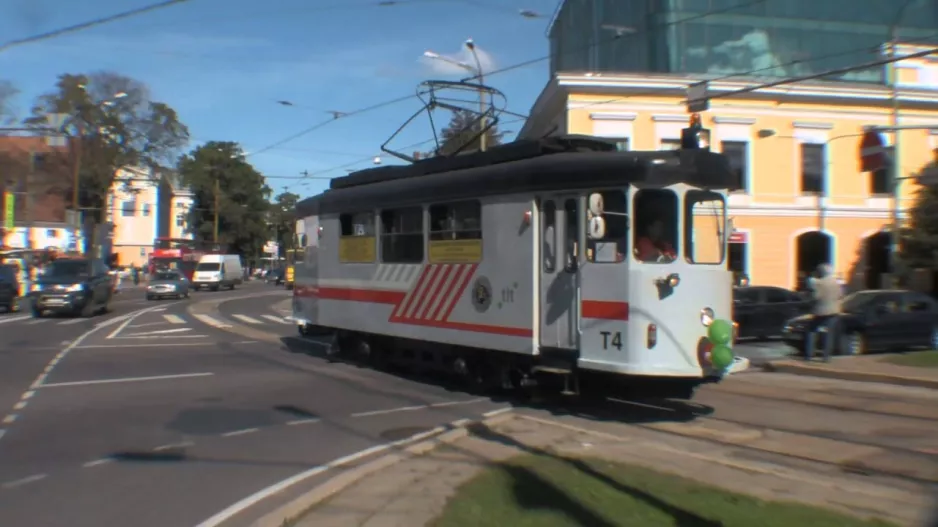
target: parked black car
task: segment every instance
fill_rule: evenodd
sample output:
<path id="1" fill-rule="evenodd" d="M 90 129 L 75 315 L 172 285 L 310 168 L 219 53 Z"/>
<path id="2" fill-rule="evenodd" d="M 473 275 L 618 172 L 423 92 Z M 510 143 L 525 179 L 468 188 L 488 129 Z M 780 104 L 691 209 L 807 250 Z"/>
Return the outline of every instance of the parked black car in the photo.
<path id="1" fill-rule="evenodd" d="M 113 294 L 112 281 L 108 268 L 101 259 L 60 259 L 52 262 L 44 267 L 31 294 L 33 301 L 32 313 L 34 317 L 42 317 L 47 312 L 68 314 L 87 317 L 99 312 L 107 312 Z"/>
<path id="2" fill-rule="evenodd" d="M 901 290 L 868 290 L 851 294 L 843 298 L 838 330 L 834 349 L 837 354 L 852 355 L 878 351 L 905 350 L 921 347 L 938 350 L 938 302 L 929 296 L 921 293 Z M 804 352 L 804 335 L 812 320 L 812 314 L 792 318 L 784 327 L 783 341 Z M 820 350 L 826 341 L 818 337 L 815 349 Z"/>
<path id="3" fill-rule="evenodd" d="M 268 283 L 272 282 L 278 286 L 283 284 L 285 279 L 285 268 L 278 268 L 270 271 L 266 276 L 266 282 Z"/>
<path id="4" fill-rule="evenodd" d="M 792 291 L 783 288 L 770 286 L 734 287 L 734 320 L 738 325 L 738 338 L 766 338 L 782 336 L 782 331 L 787 321 L 792 318 L 809 312 L 811 303 L 808 298 Z"/>
<path id="5" fill-rule="evenodd" d="M 0 308 L 7 312 L 11 312 L 15 309 L 20 286 L 17 274 L 18 270 L 16 266 L 9 264 L 0 264 Z"/>

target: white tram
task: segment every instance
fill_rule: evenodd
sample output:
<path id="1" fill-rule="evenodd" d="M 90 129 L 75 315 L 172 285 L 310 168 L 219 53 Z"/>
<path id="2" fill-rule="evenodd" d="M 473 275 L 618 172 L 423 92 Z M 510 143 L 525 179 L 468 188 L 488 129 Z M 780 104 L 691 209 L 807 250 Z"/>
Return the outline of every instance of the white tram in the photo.
<path id="1" fill-rule="evenodd" d="M 688 398 L 699 384 L 720 380 L 728 371 L 733 275 L 727 268 L 726 195 L 737 183 L 725 157 L 697 147 L 697 127 L 685 132 L 684 148 L 675 151 L 617 152 L 611 144 L 592 138 L 569 136 L 511 143 L 479 153 L 369 169 L 333 180 L 329 190 L 297 204 L 307 234 L 305 264 L 297 267 L 293 314 L 302 334 L 325 330 L 331 337 L 330 353 L 366 354 L 373 363 L 404 360 L 454 371 L 486 386 L 519 386 L 560 378 L 571 389 L 611 395 L 626 392 Z"/>

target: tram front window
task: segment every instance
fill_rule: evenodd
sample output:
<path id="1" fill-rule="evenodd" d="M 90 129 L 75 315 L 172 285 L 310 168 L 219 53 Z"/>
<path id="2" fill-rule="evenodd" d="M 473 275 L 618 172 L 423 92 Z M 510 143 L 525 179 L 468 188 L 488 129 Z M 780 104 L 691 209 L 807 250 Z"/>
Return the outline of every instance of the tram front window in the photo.
<path id="1" fill-rule="evenodd" d="M 725 258 L 725 202 L 722 195 L 717 193 L 708 191 L 692 190 L 685 195 L 685 231 L 684 235 L 685 245 L 685 257 L 690 263 L 715 265 L 723 263 Z"/>
<path id="2" fill-rule="evenodd" d="M 674 192 L 664 189 L 644 189 L 637 192 L 634 199 L 635 221 L 634 229 L 635 235 L 633 254 L 638 261 L 649 263 L 669 263 L 677 259 L 678 217 L 678 198 Z"/>

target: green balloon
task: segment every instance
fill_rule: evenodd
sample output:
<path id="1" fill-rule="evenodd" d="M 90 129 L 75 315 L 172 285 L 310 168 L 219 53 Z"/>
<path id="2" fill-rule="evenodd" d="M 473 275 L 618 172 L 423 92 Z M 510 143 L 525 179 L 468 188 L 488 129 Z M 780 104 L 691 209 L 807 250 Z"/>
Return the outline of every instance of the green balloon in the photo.
<path id="1" fill-rule="evenodd" d="M 732 324 L 725 320 L 719 319 L 712 322 L 708 329 L 708 338 L 716 345 L 727 345 L 732 341 L 733 335 L 733 331 Z"/>
<path id="2" fill-rule="evenodd" d="M 715 369 L 725 370 L 731 366 L 734 360 L 733 352 L 730 348 L 724 345 L 716 345 L 711 351 L 711 362 Z"/>

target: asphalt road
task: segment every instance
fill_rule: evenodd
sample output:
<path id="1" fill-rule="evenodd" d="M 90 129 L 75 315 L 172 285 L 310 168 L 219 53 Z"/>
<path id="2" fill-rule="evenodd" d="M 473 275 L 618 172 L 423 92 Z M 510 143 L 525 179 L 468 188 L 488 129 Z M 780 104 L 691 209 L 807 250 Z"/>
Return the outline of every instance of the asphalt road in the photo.
<path id="1" fill-rule="evenodd" d="M 146 302 L 140 292 L 124 292 L 112 315 L 63 325 L 52 319 L 39 324 L 13 316 L 1 323 L 0 368 L 3 388 L 0 395 L 11 416 L 0 439 L 0 525 L 72 526 L 133 525 L 141 527 L 194 526 L 247 496 L 302 471 L 357 451 L 403 438 L 458 419 L 476 417 L 502 405 L 446 389 L 343 364 L 331 364 L 273 343 L 280 337 L 296 336 L 296 326 L 284 322 L 282 311 L 288 292 L 251 282 L 232 292 L 197 293 L 188 301 Z M 229 299 L 209 318 L 194 318 L 186 308 L 196 301 Z M 263 341 L 247 339 L 229 330 L 251 326 L 273 338 Z M 42 385 L 30 388 L 42 374 Z"/>
<path id="2" fill-rule="evenodd" d="M 204 527 L 246 525 L 304 487 L 287 490 L 225 522 L 205 521 L 248 496 L 331 460 L 464 418 L 475 418 L 507 404 L 346 364 L 328 363 L 298 347 L 296 327 L 282 318 L 289 313 L 289 293 L 267 284 L 249 283 L 235 291 L 197 293 L 188 301 L 147 302 L 140 291 L 124 291 L 111 314 L 86 320 L 35 320 L 14 314 L 0 317 L 0 401 L 7 410 L 0 438 L 0 525 L 94 527 L 109 525 Z M 618 404 L 602 421 L 572 410 L 566 416 L 595 426 L 612 422 L 634 427 L 660 421 L 680 432 L 695 427 L 740 427 L 770 432 L 777 445 L 800 438 L 802 457 L 820 449 L 882 448 L 906 457 L 870 460 L 869 464 L 905 464 L 912 471 L 934 467 L 933 438 L 938 435 L 937 395 L 909 389 L 745 372 L 717 386 L 702 388 L 696 401 L 711 410 L 694 418 L 669 410 L 649 416 L 647 408 Z M 775 343 L 736 346 L 753 354 L 780 353 Z"/>

